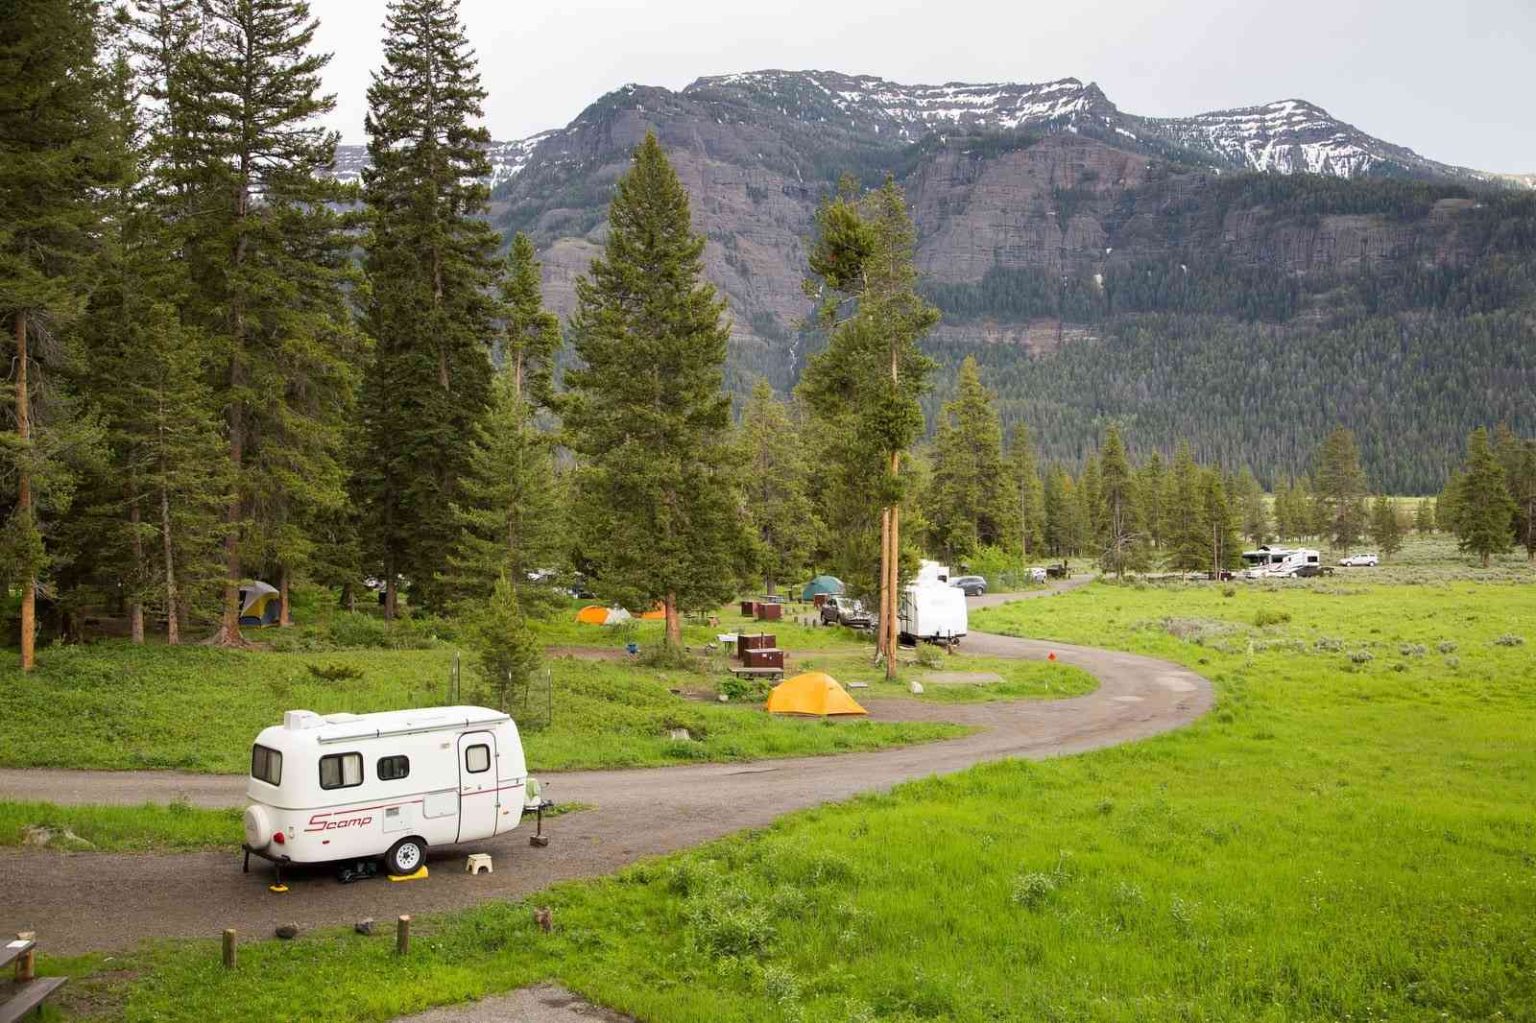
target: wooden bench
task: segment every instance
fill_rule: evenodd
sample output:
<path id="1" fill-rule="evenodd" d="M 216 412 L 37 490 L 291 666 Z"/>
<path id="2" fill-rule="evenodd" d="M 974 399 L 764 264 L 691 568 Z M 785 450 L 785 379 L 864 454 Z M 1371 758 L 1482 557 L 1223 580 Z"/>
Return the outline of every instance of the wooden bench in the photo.
<path id="1" fill-rule="evenodd" d="M 748 678 L 764 678 L 782 680 L 785 670 L 781 667 L 730 667 L 730 672 L 737 677 Z"/>
<path id="2" fill-rule="evenodd" d="M 36 978 L 34 974 L 35 964 L 35 941 L 29 936 L 20 935 L 0 948 L 0 968 L 15 962 L 15 983 L 6 1000 L 0 1004 L 0 1023 L 15 1023 L 32 1010 L 41 1011 L 42 1003 L 55 991 L 66 983 L 67 978 L 61 977 Z"/>

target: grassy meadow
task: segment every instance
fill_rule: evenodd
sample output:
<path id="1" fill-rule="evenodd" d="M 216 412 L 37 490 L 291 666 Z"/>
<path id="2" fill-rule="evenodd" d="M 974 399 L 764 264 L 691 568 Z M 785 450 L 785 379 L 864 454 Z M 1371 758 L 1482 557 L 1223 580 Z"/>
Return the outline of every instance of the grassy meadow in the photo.
<path id="1" fill-rule="evenodd" d="M 240 972 L 222 972 L 210 943 L 159 946 L 115 961 L 54 964 L 83 974 L 79 988 L 96 1014 L 131 1020 L 197 1020 L 216 1010 L 236 1019 L 378 1019 L 551 977 L 646 1021 L 1536 1020 L 1536 618 L 1536 588 L 1448 568 L 1411 583 L 1374 583 L 1365 575 L 1283 584 L 1097 584 L 1062 597 L 978 613 L 975 627 L 1131 650 L 1182 662 L 1214 680 L 1218 706 L 1194 726 L 1146 742 L 1040 763 L 1004 762 L 787 817 L 769 828 L 632 868 L 610 879 L 560 886 L 522 903 L 494 904 L 417 923 L 424 937 L 406 964 L 392 959 L 388 939 L 329 933 L 245 948 Z M 530 907 L 553 907 L 555 932 L 539 933 Z"/>

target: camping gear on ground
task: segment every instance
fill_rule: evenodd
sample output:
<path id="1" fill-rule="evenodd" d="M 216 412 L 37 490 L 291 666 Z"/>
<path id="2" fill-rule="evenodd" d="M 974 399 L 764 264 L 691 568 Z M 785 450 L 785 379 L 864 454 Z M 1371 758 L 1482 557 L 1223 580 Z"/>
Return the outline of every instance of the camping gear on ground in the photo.
<path id="1" fill-rule="evenodd" d="M 246 870 L 252 853 L 282 865 L 382 857 L 387 874 L 409 876 L 422 867 L 428 847 L 482 840 L 517 828 L 525 806 L 526 766 L 517 726 L 506 713 L 482 707 L 458 706 L 358 714 L 340 713 L 323 716 L 307 710 L 288 710 L 281 724 L 264 729 L 253 744 L 243 825 Z"/>
<path id="2" fill-rule="evenodd" d="M 279 591 L 271 585 L 261 581 L 245 581 L 240 584 L 239 597 L 241 604 L 239 625 L 251 627 L 279 624 L 280 602 Z"/>
<path id="3" fill-rule="evenodd" d="M 742 658 L 744 668 L 775 668 L 782 669 L 784 665 L 784 650 L 772 647 L 760 647 L 747 649 Z"/>
<path id="4" fill-rule="evenodd" d="M 776 636 L 772 634 L 739 634 L 736 639 L 737 654 L 738 658 L 744 658 L 747 651 L 753 649 L 776 647 Z"/>
<path id="5" fill-rule="evenodd" d="M 843 582 L 835 577 L 828 575 L 821 575 L 814 578 L 802 588 L 802 599 L 807 601 L 814 600 L 817 596 L 842 595 L 845 591 L 845 586 Z"/>
<path id="6" fill-rule="evenodd" d="M 757 603 L 755 611 L 756 619 L 762 621 L 776 621 L 782 619 L 782 605 L 777 603 Z"/>
<path id="7" fill-rule="evenodd" d="M 620 607 L 606 608 L 599 605 L 593 605 L 580 609 L 576 616 L 576 622 L 585 624 L 606 625 L 616 625 L 633 618 L 628 611 Z"/>
<path id="8" fill-rule="evenodd" d="M 817 716 L 842 715 L 866 715 L 867 711 L 851 698 L 837 681 L 823 672 L 807 672 L 791 678 L 773 688 L 765 705 L 766 710 L 771 713 Z"/>

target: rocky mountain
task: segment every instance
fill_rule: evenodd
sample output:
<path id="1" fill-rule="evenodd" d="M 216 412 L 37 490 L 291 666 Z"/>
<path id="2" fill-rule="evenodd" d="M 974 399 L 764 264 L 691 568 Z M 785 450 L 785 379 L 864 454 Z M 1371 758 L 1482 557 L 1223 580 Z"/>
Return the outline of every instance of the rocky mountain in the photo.
<path id="1" fill-rule="evenodd" d="M 932 296 L 946 314 L 929 347 L 948 366 L 970 353 L 982 358 L 1009 420 L 1029 419 L 1049 457 L 1076 458 L 1109 417 L 1146 424 L 1144 443 L 1167 447 L 1179 436 L 1192 436 L 1207 457 L 1247 460 L 1265 477 L 1298 468 L 1317 436 L 1339 416 L 1357 427 L 1382 482 L 1399 488 L 1435 486 L 1465 426 L 1491 414 L 1536 427 L 1529 394 L 1536 379 L 1529 315 L 1536 237 L 1531 181 L 1442 164 L 1367 134 L 1301 99 L 1179 118 L 1146 118 L 1119 109 L 1095 84 L 1077 81 L 913 86 L 834 72 L 763 71 L 699 79 L 680 91 L 632 85 L 601 97 L 564 128 L 493 148 L 493 217 L 507 232 L 527 231 L 541 248 L 548 301 L 563 315 L 572 307 L 575 278 L 599 249 L 610 190 L 645 131 L 656 131 L 692 196 L 695 226 L 707 236 L 706 271 L 729 299 L 734 321 L 729 380 L 740 390 L 756 375 L 790 388 L 820 339 L 801 325 L 808 308 L 800 287 L 814 209 L 845 173 L 869 185 L 893 174 L 907 190 L 919 232 L 918 261 Z M 1281 400 L 1251 378 L 1245 356 L 1262 349 L 1270 363 L 1291 365 L 1298 351 L 1321 365 L 1345 349 L 1364 378 L 1352 399 L 1306 372 Z M 1454 377 L 1476 394 L 1428 426 L 1405 421 L 1404 389 L 1432 378 L 1449 387 Z M 1450 330 L 1445 317 L 1473 316 L 1491 333 L 1462 380 L 1427 347 Z M 1204 419 L 1220 387 L 1238 396 L 1231 415 L 1263 405 L 1249 428 Z M 1386 344 L 1398 328 L 1397 355 L 1434 362 L 1434 373 L 1409 380 L 1372 346 Z M 1167 375 L 1178 345 L 1200 349 L 1199 371 Z M 1413 436 L 1414 452 L 1399 452 L 1385 441 L 1390 430 Z M 1067 365 L 1098 390 L 1060 383 Z M 1528 318 L 1489 326 L 1488 316 Z"/>

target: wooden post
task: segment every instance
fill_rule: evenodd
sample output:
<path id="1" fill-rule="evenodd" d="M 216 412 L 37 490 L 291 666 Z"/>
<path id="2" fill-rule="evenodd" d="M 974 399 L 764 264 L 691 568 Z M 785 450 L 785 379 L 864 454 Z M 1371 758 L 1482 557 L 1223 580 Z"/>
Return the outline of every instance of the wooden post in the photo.
<path id="1" fill-rule="evenodd" d="M 411 918 L 409 914 L 399 916 L 397 926 L 397 954 L 404 955 L 409 952 L 410 938 L 410 928 Z"/>
<path id="2" fill-rule="evenodd" d="M 19 985 L 33 980 L 35 975 L 35 948 L 30 948 L 17 959 L 15 966 L 15 980 Z M 17 932 L 17 939 L 24 941 L 35 941 L 35 932 Z"/>
<path id="3" fill-rule="evenodd" d="M 225 969 L 235 969 L 237 965 L 236 929 L 225 929 L 222 933 L 222 961 Z"/>

